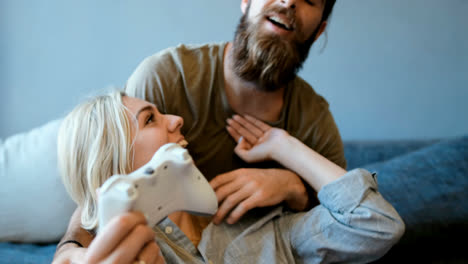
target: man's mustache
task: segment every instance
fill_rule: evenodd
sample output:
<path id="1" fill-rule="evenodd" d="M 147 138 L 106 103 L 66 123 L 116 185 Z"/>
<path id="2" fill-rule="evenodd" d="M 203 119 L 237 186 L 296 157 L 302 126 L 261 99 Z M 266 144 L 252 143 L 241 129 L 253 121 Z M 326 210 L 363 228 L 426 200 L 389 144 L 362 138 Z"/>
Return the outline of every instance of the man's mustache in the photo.
<path id="1" fill-rule="evenodd" d="M 298 22 L 296 18 L 296 14 L 294 10 L 289 8 L 285 8 L 281 6 L 273 5 L 265 8 L 260 14 L 261 18 L 269 17 L 273 15 L 279 14 L 280 15 L 284 15 L 288 21 L 288 23 L 296 30 L 294 31 L 298 31 L 302 28 L 299 26 L 302 26 Z"/>

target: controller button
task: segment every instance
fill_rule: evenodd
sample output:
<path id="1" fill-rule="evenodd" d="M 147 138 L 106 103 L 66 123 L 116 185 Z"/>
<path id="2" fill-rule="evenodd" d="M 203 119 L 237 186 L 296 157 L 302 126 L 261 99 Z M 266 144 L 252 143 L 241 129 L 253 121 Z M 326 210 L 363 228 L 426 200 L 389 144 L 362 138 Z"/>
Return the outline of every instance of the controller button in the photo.
<path id="1" fill-rule="evenodd" d="M 167 234 L 171 234 L 173 230 L 174 229 L 170 226 L 166 226 L 165 229 L 165 233 Z"/>
<path id="2" fill-rule="evenodd" d="M 153 174 L 154 173 L 154 169 L 150 167 L 148 167 L 145 171 L 146 174 Z"/>

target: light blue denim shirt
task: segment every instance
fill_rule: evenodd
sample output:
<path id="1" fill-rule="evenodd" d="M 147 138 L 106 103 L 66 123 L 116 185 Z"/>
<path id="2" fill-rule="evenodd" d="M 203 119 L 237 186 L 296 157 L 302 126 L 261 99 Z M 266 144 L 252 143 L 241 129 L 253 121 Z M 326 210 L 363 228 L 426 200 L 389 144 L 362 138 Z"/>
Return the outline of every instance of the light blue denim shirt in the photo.
<path id="1" fill-rule="evenodd" d="M 224 223 L 219 225 L 209 224 L 203 232 L 201 240 L 197 249 L 175 224 L 167 218 L 156 227 L 161 231 L 156 239 L 167 263 L 263 263 L 267 264 L 282 263 L 329 263 L 334 262 L 357 263 L 366 263 L 377 259 L 384 255 L 400 238 L 404 232 L 404 223 L 395 210 L 379 193 L 374 175 L 365 170 L 356 169 L 323 187 L 318 194 L 320 204 L 307 212 L 295 213 L 285 210 L 281 207 L 254 210 L 243 217 L 238 223 L 231 225 Z M 169 246 L 167 240 L 160 238 L 162 232 L 174 244 Z"/>

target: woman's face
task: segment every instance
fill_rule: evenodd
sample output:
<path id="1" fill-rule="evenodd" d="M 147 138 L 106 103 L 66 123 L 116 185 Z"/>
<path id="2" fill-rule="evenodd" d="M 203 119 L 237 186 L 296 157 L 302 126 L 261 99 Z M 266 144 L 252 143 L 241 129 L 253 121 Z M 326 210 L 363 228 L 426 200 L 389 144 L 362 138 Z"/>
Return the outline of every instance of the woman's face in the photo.
<path id="1" fill-rule="evenodd" d="M 170 143 L 177 143 L 182 145 L 186 145 L 186 142 L 180 130 L 183 125 L 183 120 L 181 117 L 173 115 L 164 115 L 159 112 L 155 105 L 143 100 L 134 97 L 124 96 L 123 99 L 123 103 L 128 109 L 130 113 L 126 112 L 130 120 L 134 120 L 135 117 L 139 126 L 136 126 L 132 121 L 132 137 L 134 140 L 133 152 L 134 150 L 133 170 L 135 170 L 146 164 L 153 156 L 158 149 L 165 144 Z"/>

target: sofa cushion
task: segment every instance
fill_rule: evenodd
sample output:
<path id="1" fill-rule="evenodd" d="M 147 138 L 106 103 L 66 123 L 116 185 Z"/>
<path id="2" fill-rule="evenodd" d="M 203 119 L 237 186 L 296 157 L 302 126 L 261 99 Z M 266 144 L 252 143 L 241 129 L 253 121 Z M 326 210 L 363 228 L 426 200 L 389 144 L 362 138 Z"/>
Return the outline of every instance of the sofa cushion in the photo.
<path id="1" fill-rule="evenodd" d="M 33 242 L 49 242 L 58 241 L 64 233 L 72 213 L 76 207 L 74 203 L 67 194 L 59 176 L 57 165 L 56 139 L 60 120 L 55 120 L 25 133 L 21 133 L 10 137 L 0 143 L 0 241 Z"/>
<path id="2" fill-rule="evenodd" d="M 370 171 L 378 173 L 379 192 L 393 205 L 405 222 L 406 226 L 406 231 L 400 242 L 382 259 L 377 263 L 398 263 L 405 259 L 409 263 L 468 263 L 463 244 L 453 237 L 468 237 L 468 203 L 468 136 L 440 140 L 436 143 L 405 154 L 397 156 L 389 160 L 363 166 Z"/>
<path id="3" fill-rule="evenodd" d="M 363 166 L 370 171 L 378 173 L 379 191 L 395 208 L 405 221 L 408 232 L 427 224 L 432 225 L 441 225 L 462 223 L 468 216 L 468 207 L 466 203 L 468 199 L 468 177 L 468 136 L 447 139 L 412 152 L 387 160 Z"/>
<path id="4" fill-rule="evenodd" d="M 52 261 L 54 253 L 56 248 L 56 244 L 37 245 L 35 244 L 24 244 L 4 243 L 0 243 L 0 264 L 13 264 L 11 263 L 20 264 L 50 264 Z"/>
<path id="5" fill-rule="evenodd" d="M 379 162 L 384 162 L 405 154 L 425 147 L 435 143 L 439 140 L 422 140 L 360 140 L 344 141 L 344 151 L 347 162 L 347 169 L 350 170 L 374 163 Z"/>

